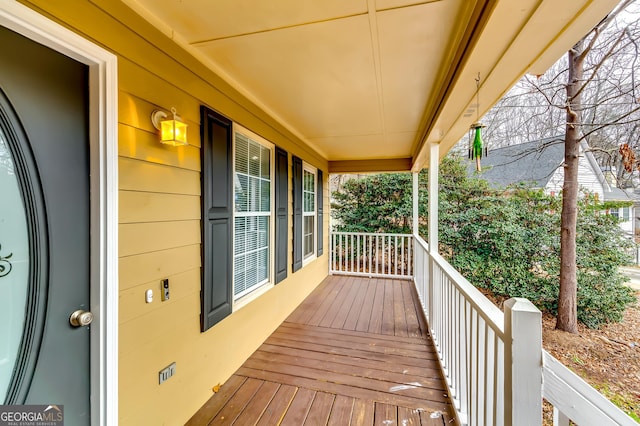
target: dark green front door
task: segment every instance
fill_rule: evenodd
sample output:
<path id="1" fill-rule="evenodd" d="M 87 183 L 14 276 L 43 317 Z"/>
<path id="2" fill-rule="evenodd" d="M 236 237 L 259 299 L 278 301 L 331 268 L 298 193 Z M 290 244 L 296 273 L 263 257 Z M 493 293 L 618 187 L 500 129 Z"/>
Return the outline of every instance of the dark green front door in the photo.
<path id="1" fill-rule="evenodd" d="M 71 325 L 69 318 L 74 311 L 90 311 L 90 225 L 88 115 L 88 70 L 86 66 L 0 26 L 0 402 L 5 405 L 26 404 L 64 405 L 65 426 L 90 424 L 90 340 L 91 326 Z"/>

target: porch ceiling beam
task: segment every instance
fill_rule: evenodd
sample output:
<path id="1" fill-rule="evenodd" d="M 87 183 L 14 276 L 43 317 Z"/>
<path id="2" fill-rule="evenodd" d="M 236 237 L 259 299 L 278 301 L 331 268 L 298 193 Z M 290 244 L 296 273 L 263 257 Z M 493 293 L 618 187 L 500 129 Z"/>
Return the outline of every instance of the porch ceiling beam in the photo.
<path id="1" fill-rule="evenodd" d="M 329 173 L 356 173 L 379 172 L 395 172 L 410 171 L 412 164 L 411 158 L 392 158 L 388 159 L 353 160 L 329 161 Z"/>

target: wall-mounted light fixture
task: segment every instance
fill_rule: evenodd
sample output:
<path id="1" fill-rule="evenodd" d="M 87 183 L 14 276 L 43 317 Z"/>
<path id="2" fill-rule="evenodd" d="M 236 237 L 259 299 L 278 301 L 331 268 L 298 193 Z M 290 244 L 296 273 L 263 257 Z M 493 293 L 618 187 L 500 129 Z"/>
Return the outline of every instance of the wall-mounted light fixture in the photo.
<path id="1" fill-rule="evenodd" d="M 177 146 L 187 145 L 187 124 L 183 122 L 177 114 L 175 108 L 171 108 L 171 112 L 174 117 L 169 117 L 166 112 L 159 110 L 154 110 L 151 115 L 151 119 L 154 127 L 160 131 L 160 143 Z"/>

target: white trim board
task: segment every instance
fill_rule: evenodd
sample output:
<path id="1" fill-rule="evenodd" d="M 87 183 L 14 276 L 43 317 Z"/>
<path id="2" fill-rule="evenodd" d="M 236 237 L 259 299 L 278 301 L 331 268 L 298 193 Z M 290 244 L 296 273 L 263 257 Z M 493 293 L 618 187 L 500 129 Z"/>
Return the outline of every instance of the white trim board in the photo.
<path id="1" fill-rule="evenodd" d="M 117 93 L 117 57 L 111 53 L 15 1 L 1 1 L 0 6 L 0 25 L 80 62 L 89 67 L 90 127 L 91 219 L 91 309 L 94 315 L 91 337 L 91 424 L 104 426 L 118 423 L 118 240 Z"/>

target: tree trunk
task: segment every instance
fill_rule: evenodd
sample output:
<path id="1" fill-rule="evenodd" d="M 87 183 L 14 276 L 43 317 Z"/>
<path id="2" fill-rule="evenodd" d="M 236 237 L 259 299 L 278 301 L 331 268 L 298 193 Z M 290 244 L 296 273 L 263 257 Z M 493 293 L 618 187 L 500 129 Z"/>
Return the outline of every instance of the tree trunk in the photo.
<path id="1" fill-rule="evenodd" d="M 561 248 L 560 285 L 556 329 L 578 334 L 577 319 L 577 274 L 576 241 L 578 186 L 579 144 L 580 139 L 579 126 L 581 115 L 581 97 L 580 92 L 583 76 L 583 60 L 582 55 L 584 43 L 582 39 L 568 52 L 569 72 L 568 76 L 566 116 L 567 120 L 565 136 L 564 183 L 562 195 L 561 230 Z"/>

